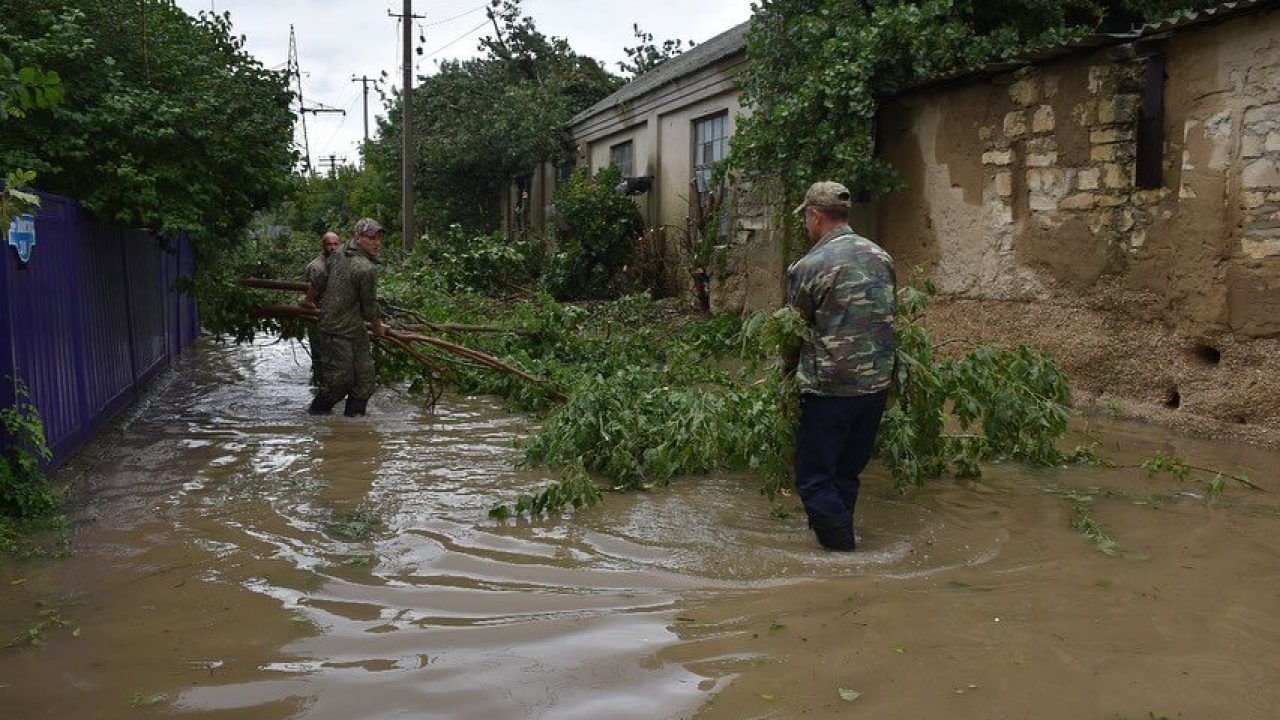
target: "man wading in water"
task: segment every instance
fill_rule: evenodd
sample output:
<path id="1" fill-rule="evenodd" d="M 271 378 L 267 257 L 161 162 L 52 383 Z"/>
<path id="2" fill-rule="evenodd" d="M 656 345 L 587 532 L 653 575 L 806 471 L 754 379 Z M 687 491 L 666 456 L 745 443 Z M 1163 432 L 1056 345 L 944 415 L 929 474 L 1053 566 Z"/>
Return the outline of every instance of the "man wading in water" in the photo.
<path id="1" fill-rule="evenodd" d="M 327 270 L 328 260 L 342 243 L 336 232 L 328 231 L 322 237 L 322 253 L 307 264 L 304 271 L 309 287 L 300 304 L 303 308 L 315 309 L 323 296 L 323 292 L 318 288 L 317 283 Z M 322 357 L 324 353 L 323 333 L 313 326 L 308 333 L 312 362 L 312 384 L 318 386 L 321 382 Z"/>
<path id="2" fill-rule="evenodd" d="M 796 486 L 817 539 L 827 549 L 849 551 L 856 547 L 853 518 L 860 485 L 859 475 L 870 458 L 892 378 L 895 358 L 895 272 L 892 258 L 875 243 L 854 233 L 848 224 L 851 195 L 843 185 L 827 181 L 812 184 L 795 214 L 802 214 L 813 248 L 788 269 L 788 303 L 799 311 L 810 331 L 809 337 L 784 359 L 784 370 L 794 374 L 800 391 L 801 416 L 797 427 L 795 465 Z"/>
<path id="3" fill-rule="evenodd" d="M 376 388 L 376 375 L 369 336 L 365 326 L 368 321 L 375 336 L 383 337 L 386 331 L 380 319 L 376 293 L 377 264 L 383 230 L 376 221 L 365 217 L 356 223 L 354 240 L 337 250 L 329 259 L 324 272 L 313 281 L 313 288 L 320 293 L 319 312 L 319 330 L 323 338 L 321 387 L 307 411 L 313 414 L 327 414 L 341 399 L 346 398 L 344 416 L 365 415 L 368 400 Z"/>

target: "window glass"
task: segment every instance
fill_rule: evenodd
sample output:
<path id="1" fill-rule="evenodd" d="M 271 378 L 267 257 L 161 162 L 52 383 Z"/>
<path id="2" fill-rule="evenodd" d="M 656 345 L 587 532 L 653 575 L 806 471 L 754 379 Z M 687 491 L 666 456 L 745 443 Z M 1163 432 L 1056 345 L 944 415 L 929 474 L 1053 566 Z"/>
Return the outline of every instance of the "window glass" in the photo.
<path id="1" fill-rule="evenodd" d="M 618 167 L 623 177 L 633 177 L 633 141 L 628 141 L 623 143 L 611 146 L 610 151 L 610 164 Z"/>
<path id="2" fill-rule="evenodd" d="M 716 163 L 726 158 L 728 149 L 728 111 L 694 121 L 693 170 L 699 192 L 707 192 L 710 186 L 713 167 Z"/>

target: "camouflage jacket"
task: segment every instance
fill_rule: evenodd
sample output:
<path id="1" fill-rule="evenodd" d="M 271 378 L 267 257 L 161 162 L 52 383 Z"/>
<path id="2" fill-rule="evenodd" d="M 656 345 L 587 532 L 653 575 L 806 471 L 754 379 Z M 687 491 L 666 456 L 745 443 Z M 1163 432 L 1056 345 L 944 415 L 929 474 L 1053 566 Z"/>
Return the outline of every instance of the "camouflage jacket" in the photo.
<path id="1" fill-rule="evenodd" d="M 319 307 L 319 328 L 329 334 L 346 338 L 354 338 L 366 332 L 364 323 L 380 318 L 376 295 L 377 261 L 352 241 L 341 247 L 330 256 L 325 271 L 312 282 L 321 296 Z"/>
<path id="2" fill-rule="evenodd" d="M 855 396 L 871 394 L 887 389 L 892 379 L 896 350 L 894 319 L 896 309 L 895 272 L 892 258 L 875 243 L 854 233 L 848 225 L 830 230 L 806 255 L 788 269 L 788 302 L 804 316 L 812 336 L 803 342 L 792 366 L 801 392 L 826 396 Z"/>
<path id="3" fill-rule="evenodd" d="M 327 259 L 323 254 L 318 256 L 308 263 L 304 270 L 306 280 L 313 288 L 317 288 L 315 292 L 316 302 L 319 303 L 323 296 L 323 292 L 320 291 L 318 283 L 327 270 Z"/>

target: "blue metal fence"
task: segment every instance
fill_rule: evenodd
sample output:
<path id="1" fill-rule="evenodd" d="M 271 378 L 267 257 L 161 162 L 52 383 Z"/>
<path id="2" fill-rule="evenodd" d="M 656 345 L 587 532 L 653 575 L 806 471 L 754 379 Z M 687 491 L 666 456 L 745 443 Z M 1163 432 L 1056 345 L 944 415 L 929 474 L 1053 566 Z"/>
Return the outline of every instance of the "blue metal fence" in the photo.
<path id="1" fill-rule="evenodd" d="M 178 278 L 192 274 L 196 263 L 187 238 L 162 239 L 146 231 L 130 230 L 99 222 L 70 199 L 42 193 L 43 204 L 36 218 L 36 244 L 29 262 L 24 266 L 13 249 L 4 246 L 4 261 L 0 263 L 0 355 L 0 376 L 12 376 L 24 382 L 41 414 L 55 465 L 64 461 L 82 447 L 193 341 L 199 329 L 194 300 L 176 291 Z M 0 406 L 14 402 L 12 383 L 0 381 Z"/>

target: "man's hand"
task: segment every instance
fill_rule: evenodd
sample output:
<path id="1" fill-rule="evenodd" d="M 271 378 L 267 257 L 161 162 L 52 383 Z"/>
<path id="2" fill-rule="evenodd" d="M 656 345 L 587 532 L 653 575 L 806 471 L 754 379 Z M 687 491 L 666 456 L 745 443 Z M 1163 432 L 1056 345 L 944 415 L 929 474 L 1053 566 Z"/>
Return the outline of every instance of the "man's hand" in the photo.
<path id="1" fill-rule="evenodd" d="M 371 326 L 372 331 L 375 336 L 380 338 L 386 336 L 386 328 L 379 318 L 372 321 Z"/>
<path id="2" fill-rule="evenodd" d="M 317 307 L 318 298 L 319 294 L 314 284 L 310 284 L 306 292 L 303 297 L 299 302 L 300 306 L 308 309 L 315 310 Z"/>

